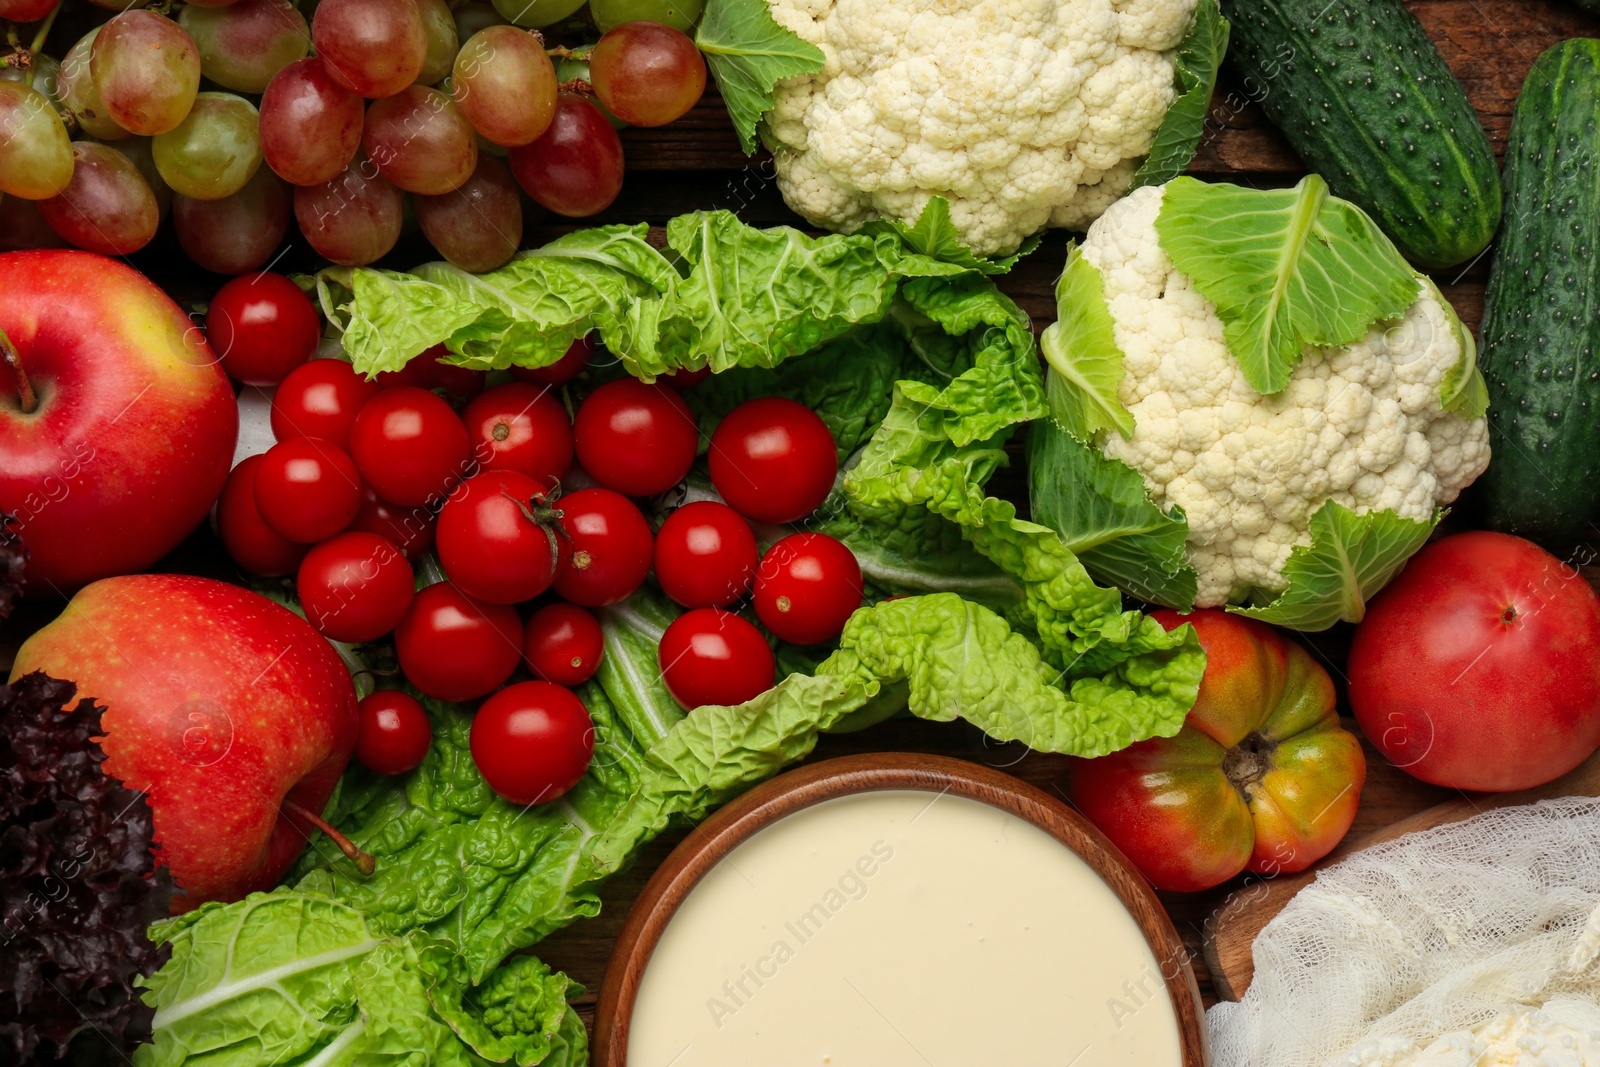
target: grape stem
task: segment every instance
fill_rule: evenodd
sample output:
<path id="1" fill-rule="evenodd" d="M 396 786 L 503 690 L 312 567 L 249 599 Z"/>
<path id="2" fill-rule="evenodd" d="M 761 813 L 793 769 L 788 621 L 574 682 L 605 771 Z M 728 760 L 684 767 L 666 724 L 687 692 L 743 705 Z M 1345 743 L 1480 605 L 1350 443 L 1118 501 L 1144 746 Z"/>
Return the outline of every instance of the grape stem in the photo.
<path id="1" fill-rule="evenodd" d="M 42 22 L 37 30 L 31 43 L 26 51 L 26 72 L 23 83 L 31 89 L 37 68 L 34 58 L 43 48 L 57 16 L 63 4 L 58 2 Z"/>
<path id="2" fill-rule="evenodd" d="M 20 355 L 4 330 L 0 327 L 0 357 L 11 370 L 19 395 L 22 414 L 32 414 L 38 407 L 37 397 L 23 368 Z"/>
<path id="3" fill-rule="evenodd" d="M 594 91 L 590 82 L 581 78 L 575 78 L 568 81 L 559 83 L 557 87 L 558 92 L 578 94 L 584 96 L 594 96 Z"/>
<path id="4" fill-rule="evenodd" d="M 559 45 L 545 49 L 548 55 L 556 58 L 571 59 L 580 58 L 574 51 L 566 46 Z"/>

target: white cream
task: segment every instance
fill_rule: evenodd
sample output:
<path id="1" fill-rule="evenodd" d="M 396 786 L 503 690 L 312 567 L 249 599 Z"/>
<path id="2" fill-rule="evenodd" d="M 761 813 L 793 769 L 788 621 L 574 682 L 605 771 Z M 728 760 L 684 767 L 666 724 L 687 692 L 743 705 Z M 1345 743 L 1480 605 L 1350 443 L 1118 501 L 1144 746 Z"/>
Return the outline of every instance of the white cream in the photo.
<path id="1" fill-rule="evenodd" d="M 670 921 L 643 975 L 629 1030 L 628 1067 L 972 1067 L 979 1064 L 1033 1067 L 1177 1067 L 1182 1057 L 1176 1018 L 1155 956 L 1120 900 L 1082 859 L 1038 828 L 991 806 L 950 795 L 890 790 L 841 798 L 801 811 L 752 836 L 702 878 Z"/>

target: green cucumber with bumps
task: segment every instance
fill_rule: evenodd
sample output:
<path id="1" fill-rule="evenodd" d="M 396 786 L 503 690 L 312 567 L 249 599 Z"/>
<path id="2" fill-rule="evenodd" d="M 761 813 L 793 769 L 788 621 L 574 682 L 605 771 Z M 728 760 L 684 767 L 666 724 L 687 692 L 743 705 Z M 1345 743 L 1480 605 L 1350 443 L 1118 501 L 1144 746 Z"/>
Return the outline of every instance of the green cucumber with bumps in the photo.
<path id="1" fill-rule="evenodd" d="M 1600 246 L 1600 39 L 1572 39 L 1550 48 L 1533 64 L 1516 105 L 1505 159 L 1506 223 L 1496 250 L 1486 294 L 1479 363 L 1490 393 L 1489 427 L 1493 461 L 1474 491 L 1474 500 L 1486 524 L 1562 551 L 1584 537 L 1600 505 Z"/>
<path id="2" fill-rule="evenodd" d="M 1500 221 L 1501 193 L 1493 150 L 1464 91 L 1415 17 L 1397 0 L 1223 0 L 1222 8 L 1233 25 L 1228 60 L 1238 89 L 1260 105 L 1306 164 L 1325 179 L 1334 194 L 1366 210 L 1413 264 L 1434 270 L 1470 260 L 1488 246 Z"/>

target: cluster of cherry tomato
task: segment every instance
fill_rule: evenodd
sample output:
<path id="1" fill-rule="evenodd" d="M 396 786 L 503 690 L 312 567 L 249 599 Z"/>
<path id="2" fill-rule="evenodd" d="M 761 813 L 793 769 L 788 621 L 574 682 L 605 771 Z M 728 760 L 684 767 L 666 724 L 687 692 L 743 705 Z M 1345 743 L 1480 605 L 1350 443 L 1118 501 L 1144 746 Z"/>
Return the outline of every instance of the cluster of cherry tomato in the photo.
<path id="1" fill-rule="evenodd" d="M 492 788 L 517 804 L 548 802 L 575 785 L 593 757 L 593 722 L 572 689 L 593 677 L 605 652 L 602 628 L 593 611 L 633 595 L 652 572 L 663 593 L 687 610 L 667 627 L 657 649 L 662 681 L 683 707 L 744 702 L 774 685 L 776 665 L 767 637 L 736 609 L 747 602 L 771 635 L 804 646 L 834 640 L 862 599 L 862 571 L 848 547 L 825 534 L 770 529 L 809 518 L 830 494 L 837 472 L 837 447 L 825 423 L 805 406 L 779 397 L 745 401 L 716 424 L 706 462 L 718 497 L 677 506 L 655 530 L 635 500 L 660 496 L 683 482 L 700 452 L 700 427 L 680 391 L 696 386 L 705 373 L 679 373 L 653 385 L 624 376 L 589 389 L 569 418 L 567 384 L 589 365 L 594 343 L 582 338 L 551 367 L 513 370 L 512 381 L 485 388 L 485 375 L 420 356 L 399 372 L 365 380 L 341 359 L 311 359 L 320 332 L 316 311 L 292 281 L 264 273 L 234 280 L 219 292 L 208 313 L 207 331 L 227 371 L 246 384 L 277 386 L 270 413 L 275 445 L 235 467 L 217 505 L 218 534 L 235 561 L 251 574 L 294 577 L 299 601 L 311 624 L 332 640 L 368 644 L 391 634 L 400 670 L 417 691 L 444 701 L 485 700 L 473 721 L 471 753 Z M 419 764 L 432 741 L 427 715 L 418 702 L 400 690 L 382 690 L 364 699 L 357 758 L 378 773 L 403 773 Z M 775 540 L 763 555 L 753 523 Z M 507 685 L 523 664 L 536 679 Z M 436 580 L 417 589 L 417 568 Z"/>

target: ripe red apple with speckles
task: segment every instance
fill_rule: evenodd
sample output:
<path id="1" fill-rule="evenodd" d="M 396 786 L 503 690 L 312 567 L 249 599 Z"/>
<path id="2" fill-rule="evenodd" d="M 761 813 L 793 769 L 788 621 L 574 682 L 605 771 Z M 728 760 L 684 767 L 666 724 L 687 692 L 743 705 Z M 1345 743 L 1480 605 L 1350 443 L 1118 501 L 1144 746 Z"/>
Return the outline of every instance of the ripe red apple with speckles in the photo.
<path id="1" fill-rule="evenodd" d="M 275 885 L 302 851 L 353 750 L 358 730 L 357 698 L 349 673 L 337 652 L 298 615 L 256 593 L 207 578 L 169 575 L 137 575 L 101 580 L 80 590 L 62 615 L 26 641 L 17 654 L 11 680 L 37 670 L 76 682 L 78 695 L 104 704 L 104 772 L 149 796 L 161 856 L 183 893 L 173 907 L 184 910 L 210 900 L 234 900 Z M 371 857 L 352 856 L 370 869 Z"/>

